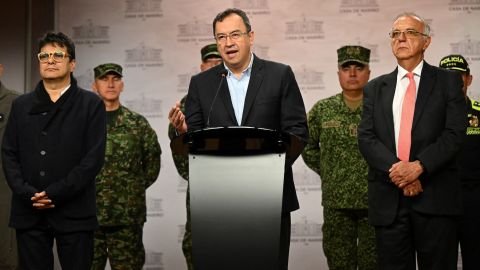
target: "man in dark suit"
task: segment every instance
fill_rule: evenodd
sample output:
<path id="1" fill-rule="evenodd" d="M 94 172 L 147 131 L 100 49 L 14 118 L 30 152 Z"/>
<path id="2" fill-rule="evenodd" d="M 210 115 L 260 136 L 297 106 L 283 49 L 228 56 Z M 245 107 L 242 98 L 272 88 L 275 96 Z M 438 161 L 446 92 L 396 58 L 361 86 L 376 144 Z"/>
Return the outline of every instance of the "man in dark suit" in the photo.
<path id="1" fill-rule="evenodd" d="M 368 83 L 364 92 L 364 107 L 358 135 L 360 150 L 369 165 L 369 220 L 375 226 L 377 243 L 379 269 L 385 270 L 396 269 L 416 269 L 416 258 L 419 270 L 430 269 L 456 269 L 457 249 L 456 235 L 457 219 L 461 212 L 460 184 L 455 159 L 462 142 L 465 131 L 464 116 L 466 112 L 465 102 L 461 91 L 462 83 L 458 74 L 431 66 L 424 61 L 424 53 L 431 41 L 428 24 L 416 14 L 404 13 L 396 18 L 390 33 L 392 51 L 397 60 L 398 66 L 392 73 L 381 76 Z"/>
<path id="2" fill-rule="evenodd" d="M 13 102 L 2 145 L 2 155 L 3 167 L 7 181 L 12 191 L 12 206 L 9 225 L 16 229 L 20 269 L 25 270 L 53 270 L 53 241 L 56 240 L 57 251 L 62 269 L 74 269 L 85 270 L 90 269 L 93 255 L 93 234 L 97 226 L 95 194 L 95 177 L 102 167 L 104 159 L 106 131 L 104 102 L 94 93 L 79 88 L 72 74 L 75 68 L 75 48 L 71 39 L 62 33 L 47 33 L 39 42 L 39 50 L 38 57 L 41 80 L 33 91 L 19 97 Z"/>
<path id="3" fill-rule="evenodd" d="M 306 113 L 302 97 L 293 73 L 289 66 L 261 59 L 252 53 L 254 35 L 248 18 L 242 10 L 236 9 L 227 9 L 217 15 L 213 22 L 214 35 L 217 42 L 218 49 L 224 61 L 224 65 L 220 65 L 192 77 L 186 102 L 186 112 L 185 117 L 181 112 L 179 106 L 173 107 L 168 117 L 178 132 L 192 131 L 207 127 L 224 126 L 248 126 L 271 129 L 294 134 L 306 142 L 308 135 Z M 283 211 L 282 217 L 280 263 L 282 269 L 288 269 L 288 256 L 290 237 L 290 212 L 299 208 L 298 202 L 295 191 L 291 166 L 296 157 L 287 161 L 284 180 Z"/>

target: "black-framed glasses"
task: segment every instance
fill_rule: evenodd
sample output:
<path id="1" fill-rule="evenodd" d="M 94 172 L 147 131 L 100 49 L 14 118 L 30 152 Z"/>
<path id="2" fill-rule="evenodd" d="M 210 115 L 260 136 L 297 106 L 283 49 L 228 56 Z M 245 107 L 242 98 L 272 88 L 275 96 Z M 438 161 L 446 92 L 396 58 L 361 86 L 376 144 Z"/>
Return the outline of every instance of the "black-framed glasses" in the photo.
<path id="1" fill-rule="evenodd" d="M 61 62 L 66 58 L 70 56 L 66 53 L 62 51 L 55 51 L 57 52 L 50 53 L 44 52 L 40 52 L 37 56 L 39 61 L 43 63 L 48 62 L 49 60 L 51 56 L 55 62 Z"/>
<path id="2" fill-rule="evenodd" d="M 220 43 L 225 43 L 227 40 L 227 38 L 230 38 L 230 40 L 235 41 L 237 40 L 244 35 L 247 35 L 248 33 L 249 32 L 234 31 L 228 34 L 222 34 L 224 33 L 218 34 L 215 37 L 215 39 Z"/>
<path id="3" fill-rule="evenodd" d="M 408 29 L 404 31 L 396 30 L 394 30 L 390 32 L 389 31 L 389 36 L 393 39 L 399 39 L 402 34 L 404 34 L 407 39 L 410 38 L 415 38 L 419 36 L 428 36 L 428 35 L 417 31 L 413 29 Z"/>

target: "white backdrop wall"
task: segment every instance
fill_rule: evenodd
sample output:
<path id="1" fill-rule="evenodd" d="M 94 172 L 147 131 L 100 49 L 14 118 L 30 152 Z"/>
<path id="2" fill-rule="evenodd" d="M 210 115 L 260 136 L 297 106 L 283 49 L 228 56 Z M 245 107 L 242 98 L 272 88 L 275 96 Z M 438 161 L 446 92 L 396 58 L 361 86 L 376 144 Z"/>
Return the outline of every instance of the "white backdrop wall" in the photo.
<path id="1" fill-rule="evenodd" d="M 90 88 L 93 78 L 93 67 L 103 62 L 116 62 L 124 67 L 125 90 L 122 96 L 122 103 L 145 116 L 157 132 L 163 150 L 161 172 L 157 182 L 149 188 L 147 196 L 148 212 L 144 241 L 147 253 L 145 269 L 156 270 L 177 270 L 186 269 L 181 249 L 185 218 L 185 196 L 186 184 L 178 175 L 172 162 L 167 133 L 169 108 L 186 93 L 190 77 L 199 71 L 200 57 L 199 51 L 202 46 L 213 41 L 211 22 L 217 13 L 229 7 L 237 7 L 247 11 L 256 35 L 254 51 L 259 57 L 285 63 L 292 66 L 303 95 L 307 110 L 318 100 L 339 92 L 336 49 L 346 44 L 359 44 L 371 49 L 371 78 L 393 71 L 396 64 L 390 50 L 388 34 L 394 17 L 404 11 L 413 11 L 424 17 L 431 25 L 433 32 L 432 43 L 426 54 L 426 61 L 436 66 L 442 56 L 452 53 L 461 53 L 469 60 L 474 78 L 469 95 L 477 100 L 480 96 L 480 0 L 353 0 L 331 1 L 307 0 L 300 1 L 288 0 L 205 0 L 201 1 L 185 0 L 63 0 L 56 2 L 56 28 L 72 37 L 76 43 L 77 63 L 75 75 L 83 87 Z M 290 258 L 291 270 L 327 269 L 322 249 L 322 215 L 320 178 L 306 167 L 300 157 L 294 166 L 295 181 L 301 206 L 292 216 L 292 240 Z"/>

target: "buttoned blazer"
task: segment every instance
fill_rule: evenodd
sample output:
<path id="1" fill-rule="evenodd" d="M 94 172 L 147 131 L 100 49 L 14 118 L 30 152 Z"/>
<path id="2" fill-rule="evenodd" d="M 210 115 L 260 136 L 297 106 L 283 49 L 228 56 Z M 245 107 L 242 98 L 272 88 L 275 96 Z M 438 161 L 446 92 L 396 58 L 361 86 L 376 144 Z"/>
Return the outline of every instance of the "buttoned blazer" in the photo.
<path id="1" fill-rule="evenodd" d="M 60 231 L 94 230 L 97 226 L 95 191 L 95 177 L 103 165 L 104 159 L 106 134 L 105 115 L 105 106 L 98 96 L 92 92 L 78 88 L 72 76 L 72 85 L 52 107 L 45 101 L 49 98 L 41 81 L 34 91 L 20 96 L 13 102 L 2 145 L 3 167 L 7 181 L 13 193 L 10 226 L 19 229 L 26 229 L 38 225 L 40 221 L 47 221 L 50 226 Z M 33 208 L 31 198 L 35 192 L 45 191 L 55 205 L 53 209 L 39 210 Z"/>
<path id="2" fill-rule="evenodd" d="M 247 91 L 241 124 L 237 122 L 234 111 L 226 79 L 222 77 L 223 65 L 217 66 L 192 77 L 186 101 L 186 119 L 189 131 L 205 128 L 208 120 L 211 127 L 246 126 L 271 129 L 292 134 L 297 136 L 306 142 L 308 137 L 306 114 L 303 100 L 292 70 L 289 66 L 274 62 L 263 60 L 254 56 L 250 79 Z M 294 186 L 291 166 L 294 160 L 288 161 L 285 169 L 283 211 L 292 211 L 299 208 Z M 214 98 L 219 87 L 218 98 Z"/>
<path id="3" fill-rule="evenodd" d="M 434 67 L 424 62 L 416 100 L 412 130 L 412 141 L 409 161 L 420 160 L 426 170 L 420 177 L 424 192 L 411 199 L 412 208 L 416 211 L 427 214 L 442 215 L 457 215 L 461 213 L 460 184 L 455 159 L 462 142 L 466 128 L 465 123 L 466 106 L 462 91 L 462 82 L 458 73 Z M 399 161 L 396 153 L 392 107 L 398 69 L 393 72 L 379 77 L 369 82 L 364 90 L 364 101 L 362 119 L 358 129 L 359 148 L 369 165 L 368 185 L 369 207 L 369 220 L 374 225 L 387 225 L 392 223 L 396 215 L 399 204 L 399 196 L 403 196 L 403 192 L 390 181 L 388 170 L 393 164 Z"/>

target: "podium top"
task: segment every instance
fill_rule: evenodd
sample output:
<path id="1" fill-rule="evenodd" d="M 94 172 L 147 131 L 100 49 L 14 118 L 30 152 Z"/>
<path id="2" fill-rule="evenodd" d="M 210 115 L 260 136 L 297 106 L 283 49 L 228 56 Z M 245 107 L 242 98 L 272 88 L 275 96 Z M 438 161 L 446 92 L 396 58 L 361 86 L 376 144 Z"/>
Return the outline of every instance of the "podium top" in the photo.
<path id="1" fill-rule="evenodd" d="M 171 148 L 173 153 L 182 155 L 195 154 L 218 155 L 228 156 L 251 155 L 274 153 L 287 153 L 287 156 L 298 156 L 303 149 L 304 143 L 297 136 L 269 129 L 261 128 L 237 126 L 231 127 L 219 127 L 207 128 L 186 133 L 174 138 L 171 142 Z"/>

